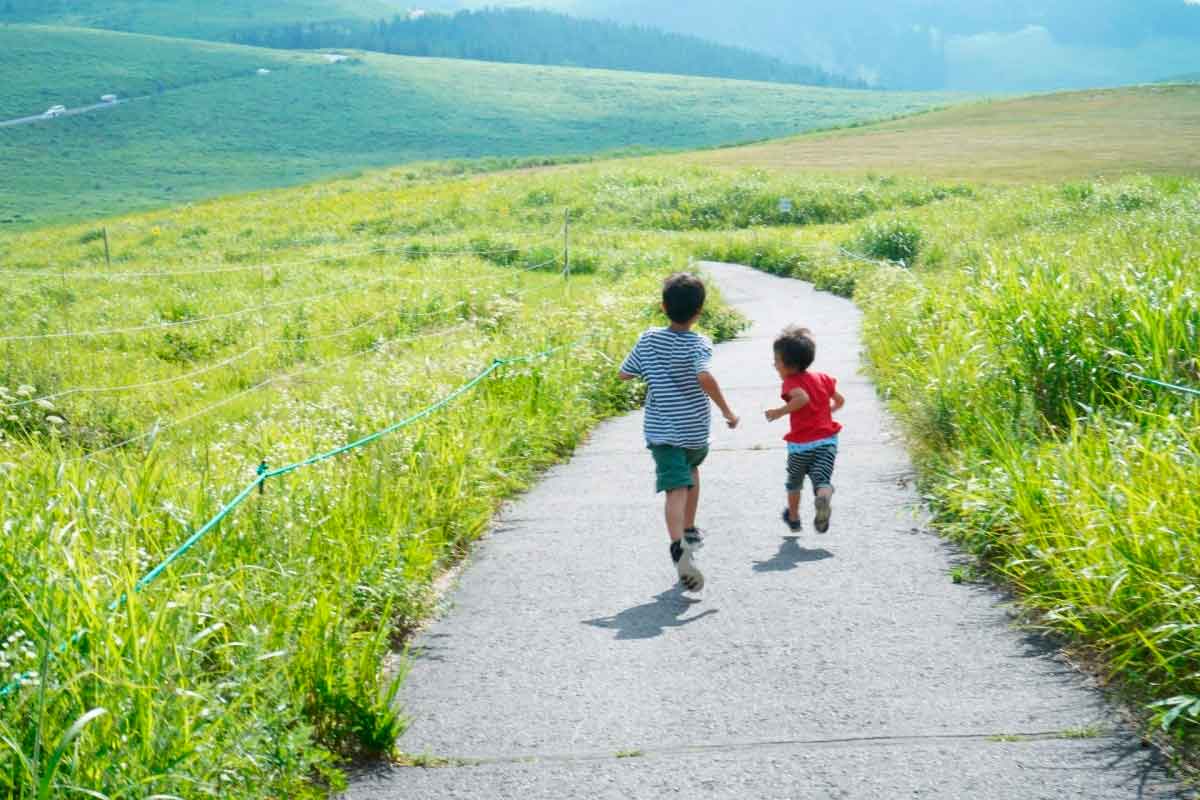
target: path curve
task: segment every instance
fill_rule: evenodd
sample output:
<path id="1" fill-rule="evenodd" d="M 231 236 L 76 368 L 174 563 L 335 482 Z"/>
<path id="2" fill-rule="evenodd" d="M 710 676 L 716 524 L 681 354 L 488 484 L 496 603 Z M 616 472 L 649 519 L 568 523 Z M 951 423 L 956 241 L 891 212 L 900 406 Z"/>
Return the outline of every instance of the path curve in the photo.
<path id="1" fill-rule="evenodd" d="M 128 103 L 134 100 L 148 99 L 149 95 L 130 98 L 120 98 L 113 101 L 97 103 L 85 106 L 67 109 L 56 116 L 48 116 L 44 113 L 25 117 L 0 121 L 0 128 L 40 123 L 49 123 L 62 118 L 81 115 L 93 112 L 117 107 Z"/>
<path id="2" fill-rule="evenodd" d="M 398 744 L 404 752 L 453 759 L 440 768 L 376 768 L 354 776 L 347 798 L 731 798 L 1091 798 L 1173 798 L 1185 796 L 1092 686 L 1039 639 L 1013 629 L 1003 598 L 985 587 L 953 584 L 948 575 L 957 554 L 928 530 L 913 486 L 912 467 L 869 383 L 859 372 L 859 314 L 853 304 L 800 283 L 736 266 L 704 264 L 727 298 L 755 321 L 745 336 L 717 348 L 713 369 L 745 424 L 736 433 L 714 427 L 713 452 L 704 470 L 700 519 L 710 542 L 701 556 L 709 584 L 698 600 L 676 591 L 638 413 L 604 423 L 568 464 L 556 468 L 498 518 L 493 533 L 479 544 L 452 597 L 452 609 L 416 641 L 419 652 L 401 696 L 412 725 Z M 767 426 L 761 410 L 778 400 L 769 344 L 780 327 L 799 321 L 815 330 L 819 368 L 838 376 L 847 402 L 831 533 L 789 536 L 778 517 L 783 497 L 782 424 Z"/>

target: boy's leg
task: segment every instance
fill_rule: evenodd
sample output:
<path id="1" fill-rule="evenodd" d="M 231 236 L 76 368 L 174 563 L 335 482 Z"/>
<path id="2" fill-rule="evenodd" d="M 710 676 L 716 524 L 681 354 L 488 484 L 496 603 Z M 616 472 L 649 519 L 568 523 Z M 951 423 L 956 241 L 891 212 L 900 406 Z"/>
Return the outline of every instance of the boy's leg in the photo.
<path id="1" fill-rule="evenodd" d="M 657 490 L 665 493 L 664 515 L 670 541 L 670 552 L 681 582 L 686 589 L 697 592 L 704 586 L 704 576 L 693 562 L 690 550 L 684 547 L 684 532 L 691 478 L 687 454 L 682 448 L 666 446 L 651 446 L 651 450 L 656 464 Z"/>
<path id="2" fill-rule="evenodd" d="M 696 528 L 696 517 L 700 494 L 700 475 L 699 468 L 707 458 L 708 447 L 697 448 L 685 450 L 686 461 L 689 469 L 689 477 L 691 484 L 689 488 L 685 513 L 685 521 L 683 546 L 695 552 L 704 546 L 703 534 Z"/>
<path id="3" fill-rule="evenodd" d="M 665 519 L 669 537 L 673 543 L 683 539 L 688 502 L 691 491 L 685 487 L 666 491 L 665 510 Z"/>
<path id="4" fill-rule="evenodd" d="M 696 516 L 697 512 L 700 493 L 700 476 L 698 468 L 692 468 L 691 473 L 693 484 L 688 490 L 685 512 L 685 530 L 695 529 Z"/>
<path id="5" fill-rule="evenodd" d="M 816 513 L 814 519 L 814 526 L 818 532 L 824 533 L 828 530 L 831 513 L 831 500 L 834 490 L 832 483 L 832 475 L 837 453 L 837 445 L 829 445 L 813 450 L 814 458 L 810 468 L 814 487 Z"/>
<path id="6" fill-rule="evenodd" d="M 685 521 L 683 546 L 691 551 L 695 552 L 704 546 L 703 535 L 696 526 L 696 516 L 700 492 L 699 473 L 698 468 L 692 468 L 691 473 L 693 484 L 687 492 L 687 501 L 685 509 Z"/>
<path id="7" fill-rule="evenodd" d="M 787 496 L 787 504 L 784 514 L 784 522 L 792 532 L 798 531 L 802 528 L 799 516 L 799 506 L 805 477 L 808 467 L 805 453 L 789 453 L 787 465 L 787 480 L 786 484 Z"/>
<path id="8" fill-rule="evenodd" d="M 787 498 L 789 519 L 795 521 L 799 521 L 799 508 L 802 494 L 800 490 L 787 492 Z"/>

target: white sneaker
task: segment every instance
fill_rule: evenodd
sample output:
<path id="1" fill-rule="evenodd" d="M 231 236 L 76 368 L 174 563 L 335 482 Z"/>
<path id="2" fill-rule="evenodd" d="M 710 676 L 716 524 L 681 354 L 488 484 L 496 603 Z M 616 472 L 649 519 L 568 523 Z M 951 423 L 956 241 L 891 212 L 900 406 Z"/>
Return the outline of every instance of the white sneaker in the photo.
<path id="1" fill-rule="evenodd" d="M 703 574 L 694 563 L 691 550 L 683 546 L 682 542 L 672 542 L 670 549 L 671 555 L 676 567 L 680 581 L 686 590 L 695 592 L 701 590 L 704 586 L 705 582 Z"/>
<path id="2" fill-rule="evenodd" d="M 682 541 L 684 548 L 689 550 L 694 553 L 703 548 L 705 543 L 703 534 L 701 530 L 697 528 L 691 528 L 685 530 Z"/>

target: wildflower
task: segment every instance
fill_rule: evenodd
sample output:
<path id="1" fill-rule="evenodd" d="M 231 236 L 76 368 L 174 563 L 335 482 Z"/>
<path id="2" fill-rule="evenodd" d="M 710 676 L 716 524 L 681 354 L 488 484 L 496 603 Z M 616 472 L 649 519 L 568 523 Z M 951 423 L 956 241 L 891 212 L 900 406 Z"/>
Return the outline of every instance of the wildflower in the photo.
<path id="1" fill-rule="evenodd" d="M 54 415 L 46 416 L 46 421 L 52 425 L 59 426 L 65 424 L 65 420 L 58 416 Z"/>
<path id="2" fill-rule="evenodd" d="M 36 391 L 35 387 L 24 384 L 17 388 L 17 396 L 27 397 L 32 396 Z"/>

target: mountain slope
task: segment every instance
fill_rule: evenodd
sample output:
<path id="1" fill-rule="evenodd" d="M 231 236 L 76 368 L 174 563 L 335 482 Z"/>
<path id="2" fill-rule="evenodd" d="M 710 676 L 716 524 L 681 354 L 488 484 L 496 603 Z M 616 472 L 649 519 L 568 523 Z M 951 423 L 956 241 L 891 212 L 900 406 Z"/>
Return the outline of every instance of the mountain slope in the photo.
<path id="1" fill-rule="evenodd" d="M 461 11 L 454 14 L 415 14 L 374 21 L 348 21 L 301 23 L 236 32 L 231 38 L 238 43 L 291 49 L 348 48 L 405 55 L 457 58 L 531 64 L 575 66 L 659 73 L 865 88 L 863 84 L 834 76 L 819 69 L 792 64 L 748 50 L 650 28 L 567 16 L 559 13 L 523 8 L 491 9 Z"/>
<path id="2" fill-rule="evenodd" d="M 0 22 L 47 23 L 196 38 L 223 38 L 236 31 L 272 25 L 319 20 L 354 19 L 373 19 L 405 12 L 411 5 L 401 0 L 49 0 L 0 0 Z"/>
<path id="3" fill-rule="evenodd" d="M 1150 81 L 1172 74 L 1200 70 L 1200 4 L 1186 0 L 925 0 L 841 0 L 744 0 L 736 5 L 716 0 L 541 0 L 538 4 L 582 15 L 655 26 L 764 52 L 793 62 L 809 64 L 887 86 L 1002 91 L 1084 87 Z M 435 1 L 435 7 L 496 6 L 497 0 Z"/>
<path id="4" fill-rule="evenodd" d="M 677 149 L 747 141 L 916 111 L 954 100 L 947 94 L 897 94 L 606 71 L 362 54 L 348 63 L 330 64 L 322 56 L 98 31 L 38 28 L 32 45 L 27 28 L 0 26 L 0 73 L 20 67 L 29 77 L 7 93 L 6 108 L 33 115 L 47 108 L 46 87 L 56 87 L 57 52 L 68 48 L 84 59 L 61 85 L 78 96 L 93 97 L 115 89 L 127 66 L 204 61 L 213 78 L 95 113 L 0 129 L 0 164 L 4 164 L 6 192 L 0 194 L 0 223 L 27 225 L 156 207 L 257 188 L 291 185 L 362 168 L 429 160 L 583 154 L 626 148 Z M 115 47 L 128 55 L 116 63 L 107 56 Z M 272 70 L 267 76 L 245 71 L 251 65 Z"/>
<path id="5" fill-rule="evenodd" d="M 875 125 L 687 156 L 687 160 L 710 165 L 757 166 L 777 172 L 797 172 L 918 175 L 926 178 L 1029 182 L 1107 178 L 1133 173 L 1200 176 L 1200 86 L 1183 84 L 1055 94 L 1014 100 L 969 104 Z"/>

